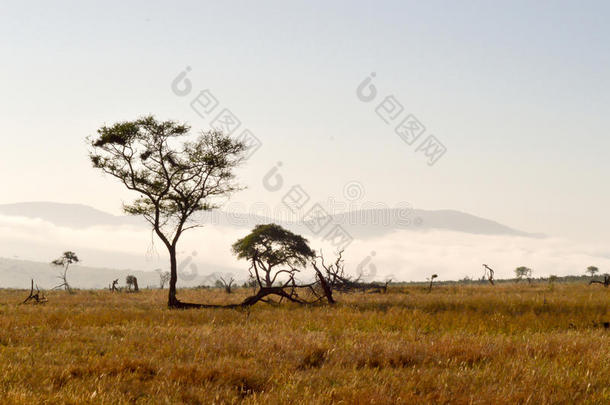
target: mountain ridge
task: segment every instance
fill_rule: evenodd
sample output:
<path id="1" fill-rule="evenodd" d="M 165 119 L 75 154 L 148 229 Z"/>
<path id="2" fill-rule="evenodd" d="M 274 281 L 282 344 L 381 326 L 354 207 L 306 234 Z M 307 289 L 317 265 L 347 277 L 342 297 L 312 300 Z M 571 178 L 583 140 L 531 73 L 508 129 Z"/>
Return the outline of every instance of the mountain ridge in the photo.
<path id="1" fill-rule="evenodd" d="M 492 235 L 496 234 L 532 237 L 545 237 L 541 234 L 523 232 L 489 219 L 452 209 L 434 210 L 412 209 L 395 209 L 364 209 L 324 216 L 328 221 L 345 227 L 352 236 L 365 238 L 379 236 L 395 230 L 427 231 L 437 229 L 475 234 Z M 39 219 L 59 226 L 80 229 L 98 226 L 147 226 L 146 222 L 141 218 L 124 215 L 114 215 L 84 204 L 38 201 L 7 204 L 0 204 L 0 215 Z M 200 213 L 198 219 L 204 224 L 227 226 L 239 228 L 248 228 L 261 223 L 275 222 L 302 233 L 312 233 L 303 221 L 278 220 L 265 216 L 230 212 L 218 210 L 211 212 Z"/>

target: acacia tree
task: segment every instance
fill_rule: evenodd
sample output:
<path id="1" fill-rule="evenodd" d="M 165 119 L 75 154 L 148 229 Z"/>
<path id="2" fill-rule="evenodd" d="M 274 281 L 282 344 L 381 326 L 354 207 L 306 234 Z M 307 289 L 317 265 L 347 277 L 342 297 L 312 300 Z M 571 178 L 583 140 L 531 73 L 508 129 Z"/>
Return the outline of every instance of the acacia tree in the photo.
<path id="1" fill-rule="evenodd" d="M 71 294 L 72 292 L 71 288 L 67 280 L 67 272 L 70 265 L 77 263 L 80 261 L 76 254 L 71 251 L 65 251 L 61 257 L 57 259 L 52 261 L 51 264 L 62 268 L 62 272 L 60 273 L 58 277 L 62 282 L 62 283 L 53 289 L 59 289 L 63 287 L 67 292 Z"/>
<path id="2" fill-rule="evenodd" d="M 599 270 L 596 266 L 590 266 L 586 269 L 586 273 L 589 273 L 591 277 L 594 277 L 597 272 L 598 274 Z"/>
<path id="3" fill-rule="evenodd" d="M 138 284 L 137 279 L 136 277 L 132 275 L 128 275 L 126 278 L 126 283 L 128 287 L 129 291 L 132 291 L 132 288 L 134 292 L 139 292 L 139 288 Z"/>
<path id="4" fill-rule="evenodd" d="M 233 170 L 243 161 L 244 144 L 218 131 L 208 131 L 193 139 L 189 136 L 190 126 L 172 121 L 157 121 L 152 115 L 135 120 L 98 128 L 97 136 L 88 138 L 90 149 L 89 156 L 94 167 L 116 178 L 128 189 L 139 195 L 134 201 L 122 206 L 127 214 L 141 216 L 150 223 L 155 233 L 168 250 L 170 261 L 170 273 L 168 303 L 169 308 L 197 307 L 201 305 L 181 303 L 176 296 L 177 268 L 177 246 L 180 238 L 186 230 L 199 226 L 194 218 L 194 214 L 219 207 L 224 199 L 239 188 L 234 182 Z"/>
<path id="5" fill-rule="evenodd" d="M 309 247 L 307 239 L 293 233 L 276 224 L 269 224 L 265 225 L 257 225 L 250 234 L 234 243 L 232 249 L 239 259 L 247 259 L 251 262 L 250 274 L 256 281 L 261 290 L 272 288 L 280 275 L 285 276 L 284 286 L 294 282 L 294 276 L 299 267 L 305 266 L 307 262 L 315 257 L 315 252 Z"/>
<path id="6" fill-rule="evenodd" d="M 515 274 L 517 278 L 517 281 L 523 280 L 521 279 L 525 276 L 528 280 L 528 282 L 532 282 L 531 281 L 532 270 L 530 268 L 523 266 L 519 267 L 515 269 Z"/>

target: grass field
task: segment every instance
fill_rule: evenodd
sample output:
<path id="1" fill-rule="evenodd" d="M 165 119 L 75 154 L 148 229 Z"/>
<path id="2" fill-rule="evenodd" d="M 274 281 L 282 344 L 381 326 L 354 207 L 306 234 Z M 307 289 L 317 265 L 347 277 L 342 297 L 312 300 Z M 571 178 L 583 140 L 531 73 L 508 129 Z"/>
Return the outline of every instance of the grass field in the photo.
<path id="1" fill-rule="evenodd" d="M 287 303 L 279 307 L 261 303 L 249 310 L 166 310 L 166 291 L 147 290 L 134 294 L 87 291 L 48 293 L 49 302 L 44 305 L 18 305 L 27 296 L 27 292 L 0 289 L 0 403 L 9 403 L 185 403 L 189 404 L 232 403 L 378 403 L 534 404 L 555 403 L 610 404 L 610 332 L 602 324 L 610 320 L 610 289 L 582 284 L 521 284 L 490 286 L 438 286 L 430 293 L 418 286 L 391 289 L 388 294 L 365 294 L 340 295 L 338 306 L 303 307 Z M 240 290 L 230 296 L 219 290 L 181 290 L 178 297 L 195 302 L 238 302 L 252 291 Z"/>

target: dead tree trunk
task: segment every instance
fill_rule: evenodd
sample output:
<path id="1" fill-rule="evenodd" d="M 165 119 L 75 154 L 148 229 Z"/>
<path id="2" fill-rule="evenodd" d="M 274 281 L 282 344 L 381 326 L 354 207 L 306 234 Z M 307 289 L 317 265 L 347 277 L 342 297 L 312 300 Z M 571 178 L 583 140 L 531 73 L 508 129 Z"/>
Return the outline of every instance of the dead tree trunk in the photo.
<path id="1" fill-rule="evenodd" d="M 428 292 L 431 292 L 433 284 L 434 279 L 438 277 L 438 275 L 437 274 L 433 274 L 430 278 L 430 282 L 428 290 Z"/>
<path id="2" fill-rule="evenodd" d="M 37 285 L 36 288 L 36 292 L 34 295 L 34 282 L 32 278 L 31 283 L 31 287 L 29 295 L 23 302 L 22 304 L 25 304 L 31 301 L 35 301 L 33 302 L 37 304 L 42 304 L 47 302 L 48 301 L 44 294 L 41 294 L 39 289 Z"/>
<path id="3" fill-rule="evenodd" d="M 67 264 L 64 268 L 63 273 L 60 273 L 58 277 L 62 282 L 62 283 L 52 289 L 59 289 L 63 288 L 70 294 L 74 293 L 73 292 L 67 280 L 67 274 L 68 266 Z"/>
<path id="4" fill-rule="evenodd" d="M 111 285 L 109 285 L 109 290 L 112 292 L 117 292 L 120 290 L 117 287 L 119 280 L 120 279 L 115 279 L 117 280 L 113 280 Z"/>
<path id="5" fill-rule="evenodd" d="M 318 270 L 318 269 L 314 264 L 314 268 L 321 287 L 326 297 L 329 304 L 335 304 L 336 302 L 333 297 L 333 294 L 332 289 L 322 273 Z"/>
<path id="6" fill-rule="evenodd" d="M 300 299 L 294 292 L 290 293 L 286 291 L 286 286 L 280 286 L 278 287 L 264 287 L 258 290 L 256 294 L 247 298 L 238 304 L 221 305 L 189 303 L 179 302 L 175 309 L 206 308 L 223 308 L 227 309 L 246 308 L 254 305 L 260 301 L 264 301 L 265 298 L 271 295 L 276 295 L 282 298 L 284 298 L 291 302 L 301 304 L 311 304 L 311 303 Z"/>
<path id="7" fill-rule="evenodd" d="M 485 264 L 483 264 L 484 270 L 485 268 L 485 273 L 484 277 L 487 276 L 488 280 L 489 281 L 491 285 L 495 285 L 494 280 L 494 271 L 492 268 Z"/>

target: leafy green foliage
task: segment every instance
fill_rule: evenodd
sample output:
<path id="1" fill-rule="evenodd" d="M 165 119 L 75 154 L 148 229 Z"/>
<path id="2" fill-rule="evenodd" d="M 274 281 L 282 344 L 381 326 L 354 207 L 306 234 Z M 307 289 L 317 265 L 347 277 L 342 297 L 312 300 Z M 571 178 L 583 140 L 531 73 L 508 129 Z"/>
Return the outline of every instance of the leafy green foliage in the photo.
<path id="1" fill-rule="evenodd" d="M 248 259 L 252 264 L 253 276 L 262 288 L 263 283 L 268 287 L 272 286 L 279 274 L 285 273 L 292 277 L 297 267 L 305 266 L 309 260 L 315 257 L 315 252 L 309 247 L 307 239 L 293 233 L 276 224 L 268 224 L 264 225 L 257 225 L 250 234 L 234 243 L 232 247 L 234 254 L 240 259 Z M 291 269 L 283 269 L 273 273 L 273 269 L 279 266 L 287 266 Z"/>

